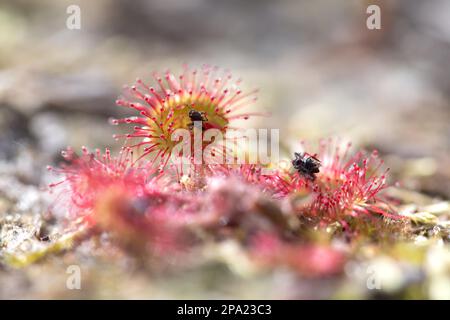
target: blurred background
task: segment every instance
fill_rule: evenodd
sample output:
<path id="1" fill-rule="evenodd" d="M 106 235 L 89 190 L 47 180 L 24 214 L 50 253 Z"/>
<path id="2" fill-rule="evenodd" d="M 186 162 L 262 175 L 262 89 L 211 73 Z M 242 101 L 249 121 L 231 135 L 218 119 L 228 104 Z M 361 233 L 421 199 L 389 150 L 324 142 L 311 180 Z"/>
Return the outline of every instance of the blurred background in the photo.
<path id="1" fill-rule="evenodd" d="M 366 26 L 368 1 L 299 1 L 295 0 L 279 1 L 252 0 L 246 1 L 168 0 L 136 1 L 114 0 L 84 1 L 18 1 L 2 1 L 0 8 L 0 158 L 11 160 L 24 148 L 33 153 L 33 159 L 48 162 L 68 144 L 77 148 L 84 144 L 92 147 L 113 146 L 112 133 L 120 129 L 107 124 L 107 118 L 124 111 L 113 104 L 124 84 L 130 84 L 138 77 L 149 79 L 153 70 L 180 70 L 183 63 L 199 66 L 205 63 L 230 69 L 244 80 L 244 89 L 260 88 L 260 95 L 256 108 L 270 111 L 273 117 L 256 119 L 258 127 L 281 128 L 281 140 L 285 142 L 339 135 L 361 145 L 378 148 L 382 152 L 410 161 L 422 181 L 404 180 L 408 185 L 449 196 L 450 98 L 450 23 L 446 14 L 450 9 L 449 1 L 391 0 L 376 1 L 382 10 L 381 30 L 369 30 Z M 70 30 L 65 26 L 69 15 L 65 10 L 73 3 L 81 8 L 81 30 Z"/>
<path id="2" fill-rule="evenodd" d="M 317 139 L 335 135 L 351 140 L 358 146 L 378 149 L 392 169 L 393 179 L 406 187 L 432 197 L 448 199 L 450 194 L 450 2 L 446 0 L 388 0 L 366 1 L 361 0 L 271 1 L 267 0 L 225 1 L 193 0 L 90 0 L 51 1 L 3 0 L 0 4 L 0 153 L 0 214 L 14 210 L 39 210 L 41 187 L 46 183 L 45 166 L 58 160 L 60 151 L 68 145 L 79 148 L 82 144 L 92 148 L 115 145 L 112 134 L 122 129 L 108 125 L 108 117 L 126 113 L 113 103 L 125 84 L 130 84 L 138 77 L 149 79 L 153 70 L 180 70 L 183 63 L 198 67 L 205 63 L 231 69 L 234 75 L 243 77 L 243 89 L 260 88 L 259 99 L 254 108 L 272 112 L 272 117 L 255 119 L 251 126 L 280 128 L 280 139 L 288 146 L 301 139 Z M 369 30 L 366 26 L 367 8 L 371 3 L 381 6 L 381 30 Z M 81 30 L 70 30 L 66 27 L 67 7 L 75 4 L 81 8 Z"/>

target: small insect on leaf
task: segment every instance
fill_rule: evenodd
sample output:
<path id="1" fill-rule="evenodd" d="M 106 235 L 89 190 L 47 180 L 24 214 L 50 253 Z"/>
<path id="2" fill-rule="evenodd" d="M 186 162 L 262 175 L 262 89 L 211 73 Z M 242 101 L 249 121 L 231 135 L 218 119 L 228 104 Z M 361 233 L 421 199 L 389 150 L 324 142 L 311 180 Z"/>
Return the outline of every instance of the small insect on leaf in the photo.
<path id="1" fill-rule="evenodd" d="M 194 126 L 194 122 L 198 121 L 199 122 L 203 122 L 201 123 L 208 121 L 205 112 L 201 112 L 194 109 L 191 109 L 188 114 L 189 118 L 190 118 L 191 122 L 189 125 L 189 129 L 192 129 Z"/>
<path id="2" fill-rule="evenodd" d="M 320 160 L 313 156 L 307 153 L 302 154 L 294 152 L 295 158 L 292 162 L 293 167 L 297 170 L 299 174 L 303 176 L 312 181 L 316 180 L 316 174 L 320 172 L 320 168 L 321 164 Z"/>

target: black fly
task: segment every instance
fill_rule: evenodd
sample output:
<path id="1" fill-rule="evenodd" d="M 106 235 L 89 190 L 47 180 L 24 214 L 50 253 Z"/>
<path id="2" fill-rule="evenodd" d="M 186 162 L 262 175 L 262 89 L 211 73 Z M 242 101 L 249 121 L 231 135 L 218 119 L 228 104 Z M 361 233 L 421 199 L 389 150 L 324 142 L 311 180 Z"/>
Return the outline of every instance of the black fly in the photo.
<path id="1" fill-rule="evenodd" d="M 191 109 L 188 114 L 189 117 L 191 121 L 191 122 L 188 126 L 191 131 L 194 126 L 194 122 L 199 121 L 203 123 L 204 122 L 208 121 L 205 112 L 201 112 L 194 109 Z M 203 125 L 202 126 L 203 128 Z"/>
<path id="2" fill-rule="evenodd" d="M 306 153 L 301 154 L 296 152 L 294 153 L 295 157 L 295 158 L 292 162 L 293 167 L 302 175 L 306 177 L 308 179 L 312 181 L 316 180 L 316 173 L 318 173 L 321 171 L 319 169 L 321 165 L 321 162 L 317 158 Z"/>

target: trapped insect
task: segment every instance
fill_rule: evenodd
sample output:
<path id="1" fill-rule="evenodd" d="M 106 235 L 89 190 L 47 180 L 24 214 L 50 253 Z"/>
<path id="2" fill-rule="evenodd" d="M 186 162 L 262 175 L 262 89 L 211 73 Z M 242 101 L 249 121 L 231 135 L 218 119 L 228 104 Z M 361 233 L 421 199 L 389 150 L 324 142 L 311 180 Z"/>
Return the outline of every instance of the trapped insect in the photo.
<path id="1" fill-rule="evenodd" d="M 293 167 L 302 175 L 313 182 L 316 178 L 316 173 L 319 173 L 321 164 L 320 160 L 315 157 L 307 153 L 302 154 L 294 152 L 295 158 L 292 162 Z"/>
<path id="2" fill-rule="evenodd" d="M 197 121 L 201 121 L 202 123 L 208 121 L 207 117 L 205 112 L 201 112 L 194 109 L 191 109 L 188 114 L 189 117 L 192 122 L 189 125 L 189 129 L 193 130 L 192 129 L 194 126 L 194 122 Z"/>

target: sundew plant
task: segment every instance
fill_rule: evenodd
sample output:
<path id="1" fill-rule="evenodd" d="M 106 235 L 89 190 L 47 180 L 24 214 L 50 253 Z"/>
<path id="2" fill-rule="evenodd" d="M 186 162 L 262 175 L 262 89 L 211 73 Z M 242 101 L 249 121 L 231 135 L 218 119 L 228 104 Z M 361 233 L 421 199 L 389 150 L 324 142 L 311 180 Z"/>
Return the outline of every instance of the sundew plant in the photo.
<path id="1" fill-rule="evenodd" d="M 301 142 L 301 150 L 292 150 L 288 157 L 276 163 L 264 164 L 248 161 L 232 163 L 204 158 L 199 162 L 194 161 L 194 146 L 199 147 L 202 155 L 209 147 L 211 156 L 231 154 L 235 159 L 236 151 L 223 144 L 214 144 L 212 139 L 205 143 L 204 137 L 210 130 L 226 135 L 228 131 L 237 129 L 234 120 L 258 116 L 270 116 L 263 112 L 251 112 L 246 109 L 256 101 L 256 90 L 245 92 L 240 89 L 241 80 L 234 80 L 230 72 L 206 66 L 197 70 L 186 67 L 179 76 L 168 71 L 160 75 L 156 71 L 149 82 L 139 79 L 130 87 L 126 86 L 116 104 L 134 111 L 136 115 L 110 120 L 113 125 L 131 125 L 131 132 L 124 135 L 114 135 L 114 139 L 125 144 L 116 155 L 108 149 L 91 151 L 83 146 L 80 155 L 70 147 L 62 153 L 65 163 L 48 169 L 59 178 L 49 186 L 55 200 L 54 205 L 66 212 L 66 224 L 92 236 L 103 233 L 109 233 L 118 244 L 144 255 L 160 257 L 156 260 L 162 263 L 168 255 L 173 256 L 191 254 L 207 240 L 223 241 L 224 237 L 243 244 L 250 259 L 264 266 L 285 265 L 305 275 L 312 276 L 339 273 L 346 258 L 344 253 L 327 243 L 315 244 L 312 234 L 326 234 L 330 242 L 333 238 L 354 241 L 364 236 L 378 242 L 394 230 L 400 234 L 406 227 L 405 219 L 397 213 L 392 199 L 382 193 L 388 186 L 388 171 L 376 151 L 354 150 L 349 143 L 337 138 L 326 138 L 316 142 Z M 172 163 L 182 150 L 186 153 L 182 155 L 187 163 L 187 170 Z M 173 134 L 182 129 L 190 143 L 173 139 Z M 246 160 L 252 151 L 240 150 Z M 200 137 L 200 143 L 192 141 Z"/>

